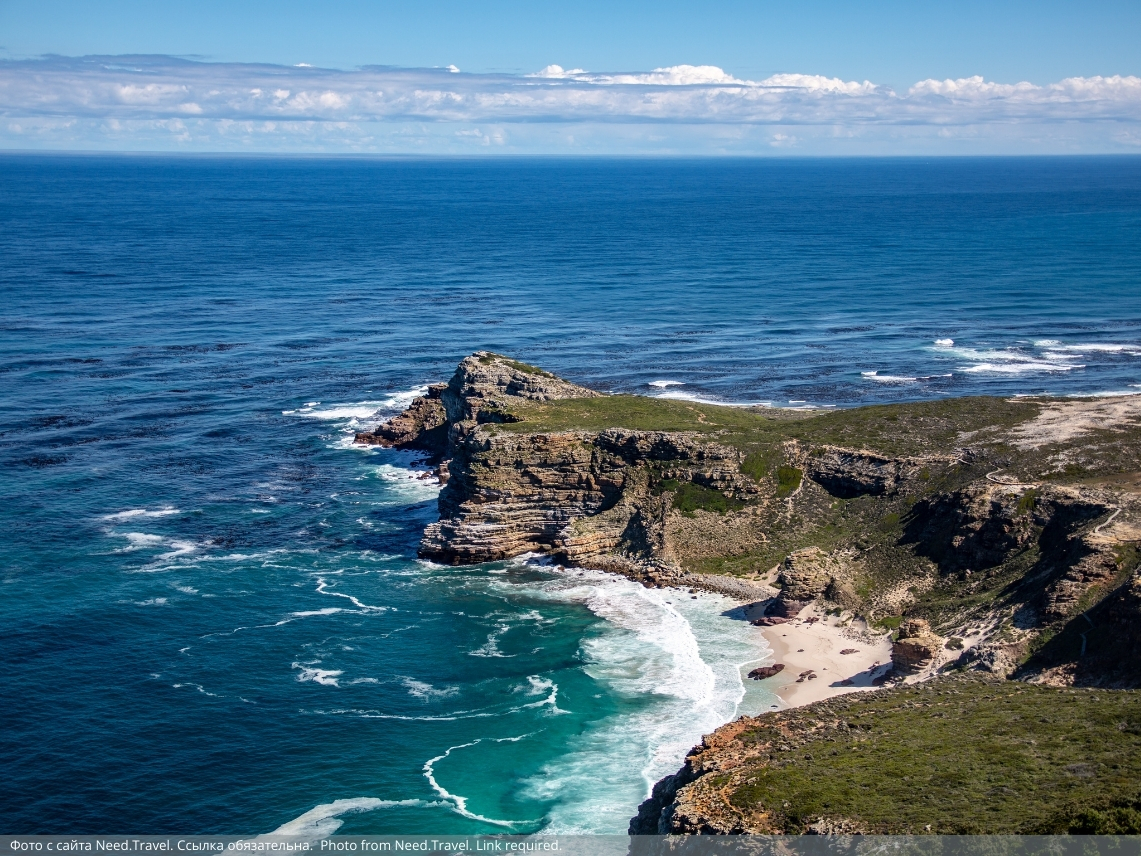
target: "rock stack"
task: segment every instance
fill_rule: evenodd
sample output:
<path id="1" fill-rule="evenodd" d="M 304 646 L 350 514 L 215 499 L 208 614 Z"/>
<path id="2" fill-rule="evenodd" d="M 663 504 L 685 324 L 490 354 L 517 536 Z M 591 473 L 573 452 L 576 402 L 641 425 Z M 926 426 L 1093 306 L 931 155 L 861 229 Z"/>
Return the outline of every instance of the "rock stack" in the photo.
<path id="1" fill-rule="evenodd" d="M 782 591 L 768 611 L 770 615 L 782 618 L 792 618 L 799 614 L 808 604 L 825 593 L 831 584 L 838 569 L 835 559 L 818 547 L 810 547 L 793 552 L 785 559 L 778 579 Z"/>
<path id="2" fill-rule="evenodd" d="M 928 622 L 922 619 L 905 619 L 901 623 L 896 640 L 893 645 L 892 654 L 893 672 L 903 675 L 915 674 L 930 666 L 934 661 L 944 644 L 944 639 L 933 633 Z"/>

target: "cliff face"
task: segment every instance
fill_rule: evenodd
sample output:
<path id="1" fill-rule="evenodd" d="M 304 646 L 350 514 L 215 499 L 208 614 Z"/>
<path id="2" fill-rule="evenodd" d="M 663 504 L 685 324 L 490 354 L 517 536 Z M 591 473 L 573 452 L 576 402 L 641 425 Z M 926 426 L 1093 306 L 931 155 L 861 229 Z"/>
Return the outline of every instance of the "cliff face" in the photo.
<path id="1" fill-rule="evenodd" d="M 813 601 L 893 627 L 925 622 L 926 631 L 898 635 L 897 675 L 924 677 L 951 665 L 1052 682 L 1095 682 L 1106 670 L 1077 667 L 1120 647 L 1122 637 L 1090 632 L 1099 604 L 1116 591 L 1122 604 L 1132 603 L 1121 589 L 1138 565 L 1137 541 L 1141 538 L 1141 492 L 1113 489 L 1108 482 L 1060 484 L 1043 478 L 1016 475 L 1099 454 L 1134 460 L 1118 436 L 1100 445 L 1082 437 L 1069 446 L 1043 445 L 1032 426 L 1058 424 L 1024 403 L 952 402 L 884 412 L 875 423 L 859 412 L 786 415 L 599 394 L 507 357 L 480 351 L 462 361 L 447 384 L 435 384 L 402 414 L 357 440 L 429 451 L 447 482 L 439 497 L 440 519 L 425 530 L 420 555 L 440 563 L 474 563 L 539 552 L 561 563 L 611 570 L 653 585 L 698 585 L 757 599 L 773 598 L 770 615 L 791 618 Z M 948 455 L 938 432 L 973 441 Z M 994 451 L 1026 446 L 1018 460 L 1000 460 Z M 625 423 L 677 426 L 683 431 L 613 426 Z M 852 448 L 836 444 L 837 435 L 854 441 Z M 1044 652 L 1040 640 L 1058 637 Z"/>
<path id="2" fill-rule="evenodd" d="M 420 555 L 441 563 L 473 563 L 541 552 L 561 563 L 614 571 L 651 585 L 699 586 L 767 603 L 771 622 L 788 620 L 815 601 L 846 620 L 859 616 L 885 633 L 895 627 L 892 681 L 911 683 L 949 672 L 972 671 L 1053 686 L 1141 687 L 1141 480 L 1141 401 L 1124 402 L 1108 409 L 1092 402 L 1099 419 L 1091 423 L 1081 403 L 994 399 L 954 400 L 819 414 L 738 409 L 597 393 L 506 357 L 480 351 L 463 361 L 448 383 L 434 385 L 404 413 L 357 440 L 426 451 L 446 482 L 439 499 L 440 519 L 425 530 Z M 786 752 L 822 739 L 829 744 L 856 734 L 843 718 L 825 728 L 802 717 L 772 714 L 720 728 L 690 755 L 681 771 L 661 781 L 630 827 L 634 832 L 850 832 L 896 829 L 888 820 L 874 825 L 839 811 L 812 813 L 791 798 L 780 806 L 749 802 L 747 768 L 770 768 Z M 731 784 L 738 803 L 725 802 Z"/>
<path id="3" fill-rule="evenodd" d="M 630 823 L 630 834 L 1033 834 L 1071 832 L 1134 834 L 1141 830 L 1141 727 L 1137 727 L 1137 693 L 1079 691 L 976 678 L 952 677 L 875 692 L 844 696 L 802 708 L 741 718 L 718 729 L 690 752 L 679 772 L 660 781 Z"/>

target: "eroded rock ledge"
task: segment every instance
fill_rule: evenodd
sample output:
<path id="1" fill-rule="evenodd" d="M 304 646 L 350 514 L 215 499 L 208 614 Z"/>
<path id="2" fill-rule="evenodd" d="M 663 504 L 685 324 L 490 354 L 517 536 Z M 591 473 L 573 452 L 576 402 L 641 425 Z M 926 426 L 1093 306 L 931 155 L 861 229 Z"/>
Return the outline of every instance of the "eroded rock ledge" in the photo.
<path id="1" fill-rule="evenodd" d="M 419 553 L 437 563 L 474 563 L 539 552 L 559 563 L 617 572 L 646 584 L 705 588 L 768 605 L 762 624 L 793 620 L 811 603 L 842 623 L 858 619 L 894 638 L 892 681 L 910 685 L 950 671 L 974 671 L 1055 686 L 1141 687 L 1141 401 L 1114 404 L 996 399 L 949 400 L 814 414 L 728 408 L 626 396 L 606 396 L 504 356 L 478 351 L 395 419 L 357 437 L 358 441 L 424 451 L 446 483 L 439 497 L 440 519 L 425 530 Z M 728 832 L 783 828 L 754 813 L 744 825 L 716 807 L 716 772 L 740 767 L 741 735 L 780 725 L 763 717 L 715 731 L 677 774 L 662 781 L 631 827 L 637 831 Z M 839 815 L 820 818 L 820 832 L 861 830 Z"/>
<path id="2" fill-rule="evenodd" d="M 795 617 L 810 602 L 897 632 L 896 674 L 921 678 L 952 665 L 1057 682 L 1100 680 L 1076 661 L 1125 644 L 1093 628 L 1102 600 L 1132 604 L 1126 585 L 1138 562 L 1141 510 L 1136 478 L 1062 483 L 1027 473 L 1102 456 L 1102 468 L 1141 466 L 1141 407 L 1118 406 L 1116 427 L 1102 416 L 1096 426 L 1103 440 L 1066 433 L 1068 446 L 1033 444 L 1016 461 L 1000 459 L 1036 425 L 1057 422 L 1043 416 L 1055 404 L 979 399 L 869 409 L 818 414 L 736 409 L 599 393 L 512 358 L 481 351 L 463 360 L 448 383 L 434 384 L 403 413 L 357 440 L 426 452 L 446 482 L 439 498 L 440 520 L 426 528 L 420 547 L 422 557 L 441 563 L 477 563 L 539 552 L 559 563 L 620 573 L 647 584 L 708 588 L 746 599 L 769 600 L 772 619 Z M 1135 628 L 1105 607 L 1107 617 L 1134 640 Z M 972 441 L 948 453 L 954 439 Z"/>

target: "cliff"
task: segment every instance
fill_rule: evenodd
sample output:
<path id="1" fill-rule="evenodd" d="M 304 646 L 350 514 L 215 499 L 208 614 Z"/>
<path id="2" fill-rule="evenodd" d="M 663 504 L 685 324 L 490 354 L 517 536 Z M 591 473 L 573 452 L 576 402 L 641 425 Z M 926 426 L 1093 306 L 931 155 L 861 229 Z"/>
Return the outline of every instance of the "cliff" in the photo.
<path id="1" fill-rule="evenodd" d="M 959 671 L 1041 684 L 1045 693 L 1071 686 L 1141 687 L 1141 401 L 971 398 L 821 412 L 726 407 L 624 395 L 602 395 L 506 357 L 478 351 L 400 416 L 357 440 L 425 450 L 446 482 L 439 499 L 440 519 L 425 530 L 420 555 L 442 563 L 474 563 L 535 552 L 564 565 L 588 566 L 620 573 L 647 584 L 703 587 L 766 603 L 771 622 L 793 619 L 812 603 L 842 623 L 860 622 L 894 639 L 891 681 L 912 683 Z M 739 752 L 736 723 L 709 737 L 699 768 L 690 764 L 661 786 L 639 829 L 728 831 L 732 827 L 694 807 L 679 813 L 679 795 Z"/>
<path id="2" fill-rule="evenodd" d="M 739 719 L 719 729 L 689 753 L 682 770 L 658 783 L 631 823 L 630 834 L 1025 834 L 1072 833 L 1135 834 L 1141 831 L 1141 711 L 1136 692 L 1064 689 L 979 678 L 954 677 L 867 694 L 848 695 L 806 707 Z"/>

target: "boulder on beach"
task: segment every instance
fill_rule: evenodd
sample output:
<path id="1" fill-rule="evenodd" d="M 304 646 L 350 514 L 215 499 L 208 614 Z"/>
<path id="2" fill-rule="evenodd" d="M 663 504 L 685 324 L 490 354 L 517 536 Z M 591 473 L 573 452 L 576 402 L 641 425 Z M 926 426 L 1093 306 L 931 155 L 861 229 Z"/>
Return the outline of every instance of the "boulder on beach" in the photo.
<path id="1" fill-rule="evenodd" d="M 752 621 L 751 624 L 758 627 L 773 626 L 780 625 L 791 620 L 788 618 L 776 616 L 766 616 Z"/>
<path id="2" fill-rule="evenodd" d="M 757 667 L 748 673 L 748 677 L 755 680 L 761 680 L 772 677 L 784 670 L 785 664 L 777 663 L 767 666 Z"/>

